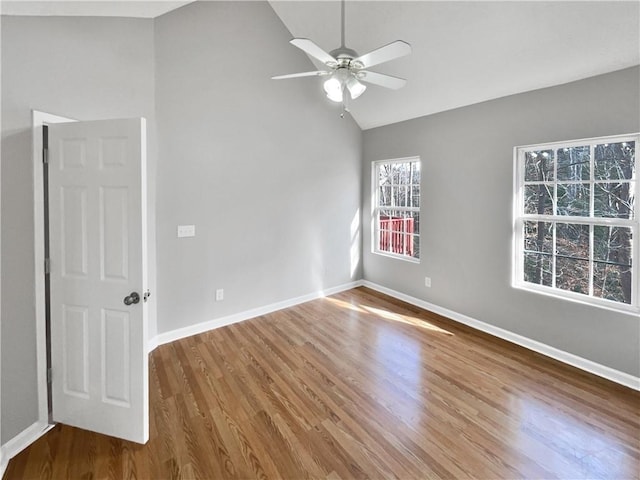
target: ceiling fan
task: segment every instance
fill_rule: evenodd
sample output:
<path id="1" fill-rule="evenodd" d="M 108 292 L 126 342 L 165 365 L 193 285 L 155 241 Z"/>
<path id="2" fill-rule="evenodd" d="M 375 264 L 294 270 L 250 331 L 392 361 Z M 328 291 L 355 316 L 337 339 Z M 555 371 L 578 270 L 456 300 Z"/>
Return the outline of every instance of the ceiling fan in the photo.
<path id="1" fill-rule="evenodd" d="M 275 80 L 303 77 L 322 76 L 330 77 L 323 84 L 324 91 L 329 99 L 335 102 L 342 102 L 345 110 L 347 99 L 357 99 L 367 88 L 362 82 L 376 85 L 395 90 L 403 87 L 407 81 L 398 77 L 364 70 L 373 66 L 396 59 L 411 53 L 411 45 L 401 40 L 395 41 L 363 55 L 358 55 L 356 51 L 345 46 L 345 0 L 341 1 L 341 46 L 328 53 L 321 48 L 310 39 L 302 38 L 294 38 L 289 42 L 321 62 L 326 66 L 326 70 L 321 70 L 282 75 L 271 77 Z"/>

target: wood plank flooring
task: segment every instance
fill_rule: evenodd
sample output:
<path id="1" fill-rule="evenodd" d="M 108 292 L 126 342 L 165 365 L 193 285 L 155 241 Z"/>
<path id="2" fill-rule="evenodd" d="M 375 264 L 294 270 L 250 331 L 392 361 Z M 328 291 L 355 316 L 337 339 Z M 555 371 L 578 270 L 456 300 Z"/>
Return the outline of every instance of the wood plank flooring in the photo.
<path id="1" fill-rule="evenodd" d="M 150 355 L 151 440 L 143 446 L 60 425 L 10 461 L 5 479 L 223 479 L 392 478 L 409 479 L 454 478 L 638 478 L 640 469 L 640 394 L 362 287 L 159 347 Z"/>

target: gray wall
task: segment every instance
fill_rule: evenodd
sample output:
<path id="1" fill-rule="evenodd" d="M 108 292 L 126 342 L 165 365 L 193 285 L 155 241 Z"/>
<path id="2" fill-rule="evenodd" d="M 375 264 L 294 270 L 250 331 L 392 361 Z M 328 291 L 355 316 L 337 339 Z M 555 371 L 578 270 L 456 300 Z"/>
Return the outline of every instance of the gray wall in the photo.
<path id="1" fill-rule="evenodd" d="M 291 36 L 267 2 L 197 2 L 156 19 L 156 102 L 159 138 L 158 195 L 158 332 L 165 332 L 332 287 L 360 278 L 360 238 L 352 236 L 351 223 L 359 214 L 361 191 L 361 131 L 350 118 L 340 119 L 338 110 L 325 99 L 318 78 L 272 81 L 272 75 L 315 69 L 305 55 L 288 44 Z M 196 238 L 176 238 L 176 226 L 182 224 L 195 224 Z M 215 289 L 224 288 L 225 300 L 215 302 Z M 351 267 L 352 247 L 358 262 Z"/>
<path id="2" fill-rule="evenodd" d="M 2 16 L 2 186 L 2 310 L 1 439 L 3 444 L 37 420 L 36 346 L 33 254 L 34 246 L 31 135 L 31 108 L 81 120 L 141 116 L 148 118 L 150 126 L 150 170 L 153 171 L 154 80 L 153 75 L 153 22 L 149 20 L 111 18 L 12 17 Z"/>
<path id="3" fill-rule="evenodd" d="M 639 68 L 636 67 L 564 85 L 508 97 L 388 126 L 365 131 L 363 175 L 364 275 L 365 279 L 563 350 L 635 376 L 640 376 L 640 323 L 637 316 L 618 313 L 511 288 L 512 240 L 513 146 L 640 131 Z M 419 265 L 371 254 L 371 161 L 419 154 L 422 160 L 421 261 Z M 432 288 L 424 287 L 424 276 L 432 277 Z"/>

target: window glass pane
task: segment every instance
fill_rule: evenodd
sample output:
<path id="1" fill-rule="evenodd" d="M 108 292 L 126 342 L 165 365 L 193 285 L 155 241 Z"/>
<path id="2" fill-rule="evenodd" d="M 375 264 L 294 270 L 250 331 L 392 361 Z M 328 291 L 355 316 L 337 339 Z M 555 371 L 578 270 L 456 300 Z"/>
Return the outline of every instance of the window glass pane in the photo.
<path id="1" fill-rule="evenodd" d="M 402 164 L 398 163 L 392 163 L 391 165 L 392 179 L 392 183 L 396 184 L 400 184 L 401 182 L 401 176 L 403 168 L 402 169 Z"/>
<path id="2" fill-rule="evenodd" d="M 390 189 L 391 194 L 390 203 L 391 206 L 395 206 L 397 205 L 398 197 L 397 188 L 399 188 L 395 185 L 393 185 Z"/>
<path id="3" fill-rule="evenodd" d="M 589 294 L 589 264 L 588 260 L 578 260 L 573 258 L 557 257 L 556 262 L 556 287 L 560 289 L 566 290 L 587 295 Z"/>
<path id="4" fill-rule="evenodd" d="M 420 227 L 415 220 L 419 214 L 412 212 L 388 211 L 383 211 L 379 217 L 380 239 L 380 250 L 406 255 L 414 256 L 414 238 L 419 232 L 415 229 Z"/>
<path id="5" fill-rule="evenodd" d="M 594 262 L 593 295 L 597 297 L 628 304 L 631 304 L 631 267 L 627 266 L 613 265 L 609 263 L 598 262 Z"/>
<path id="6" fill-rule="evenodd" d="M 552 253 L 553 251 L 553 223 L 549 222 L 542 222 L 524 221 L 524 251 Z"/>
<path id="7" fill-rule="evenodd" d="M 595 146 L 594 154 L 595 172 L 595 180 L 602 180 L 631 179 L 635 168 L 635 142 L 619 142 L 621 143 L 601 144 Z"/>
<path id="8" fill-rule="evenodd" d="M 524 281 L 546 286 L 552 286 L 552 258 L 550 254 L 528 253 L 524 253 Z"/>
<path id="9" fill-rule="evenodd" d="M 554 179 L 553 170 L 554 172 L 553 154 L 553 150 L 539 150 L 541 151 L 527 152 L 525 154 L 525 181 L 549 181 Z"/>
<path id="10" fill-rule="evenodd" d="M 557 181 L 577 181 L 590 179 L 590 150 L 589 146 L 578 146 L 580 147 L 562 148 L 557 150 Z"/>
<path id="11" fill-rule="evenodd" d="M 626 303 L 631 303 L 631 292 L 632 284 L 631 275 L 633 243 L 632 229 L 627 227 L 605 226 L 594 226 L 594 295 L 599 297 Z"/>
<path id="12" fill-rule="evenodd" d="M 417 233 L 415 230 L 415 223 L 414 214 L 417 218 L 417 213 L 398 211 L 392 210 L 394 211 L 389 211 L 389 215 L 384 217 L 384 221 L 387 222 L 385 228 L 398 232 Z"/>
<path id="13" fill-rule="evenodd" d="M 536 185 L 525 185 L 524 214 L 536 214 L 553 215 L 553 210 L 552 196 L 553 194 L 553 186 L 551 185 L 540 184 Z"/>
<path id="14" fill-rule="evenodd" d="M 399 203 L 398 205 L 403 207 L 410 206 L 409 201 L 409 197 L 410 187 L 406 186 L 402 186 L 399 190 L 400 194 Z"/>
<path id="15" fill-rule="evenodd" d="M 410 212 L 409 211 L 408 216 L 411 220 L 413 223 L 412 229 L 414 234 L 419 234 L 420 232 L 419 212 Z"/>
<path id="16" fill-rule="evenodd" d="M 585 225 L 562 223 L 557 223 L 556 228 L 556 287 L 562 289 L 585 294 L 589 294 L 589 225 Z"/>
<path id="17" fill-rule="evenodd" d="M 400 203 L 397 204 L 402 207 L 406 207 L 410 205 L 408 204 L 409 198 L 409 189 L 410 188 L 405 185 L 404 185 L 397 190 L 400 192 L 400 199 L 399 197 Z"/>
<path id="18" fill-rule="evenodd" d="M 392 191 L 391 186 L 386 185 L 388 186 L 381 186 L 379 190 L 379 206 L 385 207 L 387 206 L 391 206 L 392 204 Z"/>
<path id="19" fill-rule="evenodd" d="M 414 165 L 412 162 L 409 162 L 404 164 L 405 173 L 403 183 L 407 184 L 405 185 L 410 185 L 412 182 L 413 173 Z"/>
<path id="20" fill-rule="evenodd" d="M 580 216 L 588 217 L 590 210 L 590 188 L 589 184 L 557 184 L 557 215 Z"/>
<path id="21" fill-rule="evenodd" d="M 603 217 L 624 218 L 629 219 L 633 218 L 635 197 L 634 197 L 631 186 L 629 182 L 621 183 L 596 183 L 594 186 L 594 216 L 599 217 Z"/>
<path id="22" fill-rule="evenodd" d="M 390 232 L 391 226 L 391 222 L 388 220 L 391 218 L 390 211 L 386 210 L 381 210 L 378 219 L 379 239 L 379 243 L 378 248 L 382 251 L 390 251 L 391 247 L 391 236 Z"/>
<path id="23" fill-rule="evenodd" d="M 412 194 L 411 197 L 411 205 L 409 206 L 415 207 L 419 207 L 420 205 L 420 190 L 418 186 L 412 186 L 411 189 Z"/>
<path id="24" fill-rule="evenodd" d="M 392 206 L 396 206 L 397 204 L 397 198 L 398 196 L 397 191 L 397 187 L 398 186 L 394 185 L 390 187 L 390 205 Z"/>
<path id="25" fill-rule="evenodd" d="M 408 187 L 403 185 L 403 186 L 398 187 L 398 201 L 397 206 L 407 207 L 407 200 L 408 199 L 407 190 Z"/>
<path id="26" fill-rule="evenodd" d="M 379 186 L 391 184 L 391 175 L 390 166 L 385 164 L 378 164 L 378 182 Z"/>
<path id="27" fill-rule="evenodd" d="M 556 226 L 556 252 L 559 257 L 570 257 L 576 259 L 581 259 L 588 260 L 590 244 L 589 237 L 589 225 L 572 224 L 564 223 L 558 223 Z"/>
<path id="28" fill-rule="evenodd" d="M 421 174 L 420 171 L 420 164 L 417 162 L 413 162 L 413 166 L 412 177 L 411 183 L 412 183 L 418 186 L 420 185 Z"/>
<path id="29" fill-rule="evenodd" d="M 417 259 L 421 258 L 420 257 L 420 252 L 419 235 L 413 235 L 413 257 Z"/>
<path id="30" fill-rule="evenodd" d="M 632 229 L 628 227 L 606 226 L 594 226 L 594 260 L 604 262 L 627 266 L 632 265 Z"/>

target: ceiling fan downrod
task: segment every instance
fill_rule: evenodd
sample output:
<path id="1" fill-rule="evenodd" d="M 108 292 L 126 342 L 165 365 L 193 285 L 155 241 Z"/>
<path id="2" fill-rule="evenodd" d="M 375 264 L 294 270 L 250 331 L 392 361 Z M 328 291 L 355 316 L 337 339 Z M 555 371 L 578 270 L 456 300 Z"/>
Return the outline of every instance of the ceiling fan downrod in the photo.
<path id="1" fill-rule="evenodd" d="M 341 0 L 341 48 L 345 48 L 345 1 L 347 0 Z"/>

